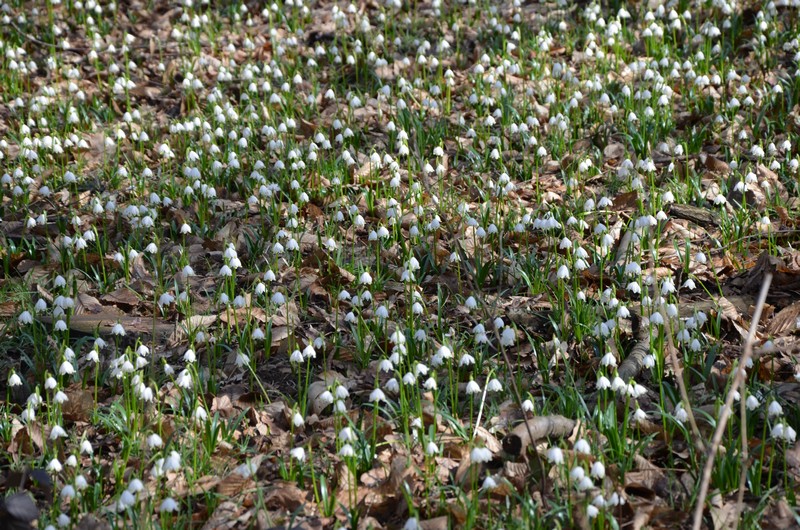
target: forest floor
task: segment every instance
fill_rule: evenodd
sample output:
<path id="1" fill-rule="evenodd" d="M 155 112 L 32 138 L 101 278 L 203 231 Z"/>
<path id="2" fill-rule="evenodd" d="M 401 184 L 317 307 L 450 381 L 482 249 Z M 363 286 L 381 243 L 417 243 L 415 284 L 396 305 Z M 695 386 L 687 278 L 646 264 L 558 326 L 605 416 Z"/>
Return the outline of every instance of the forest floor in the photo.
<path id="1" fill-rule="evenodd" d="M 507 2 L 503 1 L 217 2 L 10 0 L 2 6 L 0 37 L 0 522 L 1 528 L 425 528 L 787 528 L 800 526 L 800 354 L 800 198 L 798 146 L 800 127 L 800 22 L 797 1 Z"/>

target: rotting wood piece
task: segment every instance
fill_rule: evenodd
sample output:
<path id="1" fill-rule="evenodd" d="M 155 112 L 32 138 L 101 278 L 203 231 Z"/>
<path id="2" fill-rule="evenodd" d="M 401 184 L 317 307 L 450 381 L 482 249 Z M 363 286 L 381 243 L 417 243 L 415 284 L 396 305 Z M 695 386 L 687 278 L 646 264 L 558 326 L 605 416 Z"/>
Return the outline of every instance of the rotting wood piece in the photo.
<path id="1" fill-rule="evenodd" d="M 529 419 L 519 424 L 507 435 L 502 439 L 502 445 L 505 452 L 516 456 L 524 453 L 527 447 L 537 440 L 550 437 L 562 437 L 569 436 L 576 425 L 576 421 L 559 415 L 552 415 L 548 416 L 540 416 Z"/>

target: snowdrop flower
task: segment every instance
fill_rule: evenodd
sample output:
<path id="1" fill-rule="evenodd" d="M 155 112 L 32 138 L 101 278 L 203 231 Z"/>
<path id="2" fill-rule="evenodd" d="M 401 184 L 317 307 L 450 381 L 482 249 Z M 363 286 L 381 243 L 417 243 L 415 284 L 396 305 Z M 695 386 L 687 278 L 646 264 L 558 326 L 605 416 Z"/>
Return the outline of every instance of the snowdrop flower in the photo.
<path id="1" fill-rule="evenodd" d="M 150 449 L 157 449 L 163 446 L 163 440 L 157 433 L 153 433 L 148 436 L 146 440 L 147 444 Z"/>
<path id="2" fill-rule="evenodd" d="M 178 510 L 178 503 L 171 497 L 167 497 L 169 498 L 164 499 L 161 504 L 159 510 L 162 513 L 172 513 Z"/>
<path id="3" fill-rule="evenodd" d="M 591 467 L 590 473 L 592 477 L 599 479 L 605 478 L 605 468 L 603 463 L 598 460 L 593 463 Z"/>
<path id="4" fill-rule="evenodd" d="M 403 528 L 403 530 L 422 530 L 422 526 L 419 523 L 417 518 L 415 517 L 410 517 L 406 522 Z"/>
<path id="5" fill-rule="evenodd" d="M 509 346 L 513 346 L 515 342 L 516 338 L 516 333 L 514 329 L 510 327 L 505 327 L 501 335 L 501 345 L 508 347 Z"/>
<path id="6" fill-rule="evenodd" d="M 31 313 L 31 312 L 26 310 L 21 313 L 18 318 L 18 321 L 20 325 L 28 325 L 32 323 L 33 321 L 33 317 Z"/>
<path id="7" fill-rule="evenodd" d="M 22 385 L 22 381 L 20 377 L 13 369 L 8 379 L 8 386 L 11 387 L 15 387 L 20 386 Z"/>
<path id="8" fill-rule="evenodd" d="M 675 408 L 674 412 L 675 420 L 682 424 L 688 420 L 688 414 L 684 407 L 682 403 L 679 403 Z"/>
<path id="9" fill-rule="evenodd" d="M 295 460 L 302 463 L 306 460 L 306 455 L 305 451 L 303 447 L 297 447 L 290 450 L 290 456 Z"/>
<path id="10" fill-rule="evenodd" d="M 580 439 L 574 443 L 574 450 L 579 453 L 587 454 L 591 454 L 591 448 L 588 442 L 584 439 Z"/>
<path id="11" fill-rule="evenodd" d="M 377 388 L 371 392 L 369 397 L 369 401 L 373 403 L 377 403 L 382 401 L 386 401 L 386 397 L 384 392 L 381 389 Z"/>
<path id="12" fill-rule="evenodd" d="M 497 483 L 495 479 L 491 476 L 487 476 L 484 480 L 481 487 L 482 490 L 489 491 L 494 489 L 497 487 Z"/>
<path id="13" fill-rule="evenodd" d="M 599 390 L 606 390 L 612 387 L 610 380 L 606 377 L 604 376 L 600 376 L 596 384 L 596 388 Z"/>
<path id="14" fill-rule="evenodd" d="M 548 462 L 557 465 L 564 463 L 564 457 L 563 452 L 560 448 L 556 447 L 552 447 L 547 450 L 546 455 Z"/>
<path id="15" fill-rule="evenodd" d="M 491 451 L 487 448 L 483 447 L 476 447 L 471 450 L 470 457 L 472 463 L 483 463 L 491 461 L 493 456 Z"/>
<path id="16" fill-rule="evenodd" d="M 613 353 L 609 351 L 602 357 L 600 363 L 602 367 L 612 368 L 617 366 L 617 361 Z"/>
<path id="17" fill-rule="evenodd" d="M 466 393 L 469 395 L 477 394 L 481 392 L 481 389 L 477 382 L 473 381 L 475 380 L 470 380 L 467 385 L 466 388 Z"/>

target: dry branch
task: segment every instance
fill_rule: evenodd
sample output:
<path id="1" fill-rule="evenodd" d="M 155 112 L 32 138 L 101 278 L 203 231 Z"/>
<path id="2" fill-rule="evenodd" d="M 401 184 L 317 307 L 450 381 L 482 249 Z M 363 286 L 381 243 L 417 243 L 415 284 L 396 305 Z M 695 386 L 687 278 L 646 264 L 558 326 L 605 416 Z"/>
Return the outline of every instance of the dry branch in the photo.
<path id="1" fill-rule="evenodd" d="M 569 436 L 576 424 L 576 420 L 569 419 L 559 415 L 553 415 L 549 416 L 541 416 L 530 419 L 516 426 L 502 441 L 503 448 L 505 452 L 516 456 L 524 453 L 527 447 L 537 440 L 549 437 L 562 437 Z"/>
<path id="2" fill-rule="evenodd" d="M 709 486 L 716 454 L 721 442 L 729 418 L 731 414 L 733 401 L 740 385 L 744 382 L 746 374 L 745 366 L 752 357 L 755 334 L 772 280 L 772 274 L 768 272 L 764 275 L 764 279 L 761 289 L 741 358 L 737 367 L 733 373 L 733 380 L 730 387 L 708 450 L 708 455 L 703 470 L 701 484 L 693 517 L 693 530 L 699 530 L 701 526 L 703 510 Z M 747 465 L 743 461 L 742 465 Z"/>

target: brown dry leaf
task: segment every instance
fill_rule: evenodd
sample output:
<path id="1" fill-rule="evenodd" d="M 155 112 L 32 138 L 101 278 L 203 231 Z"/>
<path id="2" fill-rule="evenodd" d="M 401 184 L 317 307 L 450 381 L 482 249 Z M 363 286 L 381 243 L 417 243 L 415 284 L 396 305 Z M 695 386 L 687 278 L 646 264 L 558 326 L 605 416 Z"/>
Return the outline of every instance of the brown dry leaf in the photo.
<path id="1" fill-rule="evenodd" d="M 82 388 L 80 384 L 74 384 L 67 387 L 64 391 L 69 399 L 62 404 L 62 411 L 64 418 L 70 421 L 88 421 L 91 411 L 95 409 L 94 391 L 94 387 Z"/>
<path id="2" fill-rule="evenodd" d="M 221 503 L 214 511 L 208 521 L 203 525 L 202 530 L 224 530 L 236 528 L 247 527 L 246 523 L 252 518 L 254 510 L 245 508 L 239 503 L 228 500 Z"/>
<path id="3" fill-rule="evenodd" d="M 225 497 L 232 497 L 239 494 L 248 489 L 255 487 L 255 481 L 250 477 L 245 477 L 238 473 L 231 473 L 222 479 L 216 486 L 216 493 Z"/>
<path id="4" fill-rule="evenodd" d="M 307 502 L 307 496 L 306 492 L 297 487 L 294 483 L 282 481 L 275 481 L 271 487 L 264 493 L 264 505 L 271 510 L 284 510 L 290 512 L 294 512 L 305 505 Z"/>
<path id="5" fill-rule="evenodd" d="M 255 320 L 261 323 L 265 323 L 269 318 L 264 309 L 257 307 L 243 307 L 233 310 L 228 310 L 220 312 L 218 316 L 219 320 L 227 324 L 235 322 L 240 326 L 245 325 L 251 321 Z"/>
<path id="6" fill-rule="evenodd" d="M 232 417 L 236 414 L 230 396 L 224 394 L 213 397 L 210 411 L 219 413 L 221 417 L 226 418 Z"/>
<path id="7" fill-rule="evenodd" d="M 748 330 L 744 323 L 738 310 L 734 304 L 724 296 L 720 296 L 715 298 L 717 310 L 722 317 L 734 327 L 739 334 L 741 339 L 746 339 L 748 335 Z"/>
<path id="8" fill-rule="evenodd" d="M 719 492 L 713 492 L 709 498 L 709 509 L 715 530 L 734 530 L 737 526 L 738 521 L 734 520 L 735 510 L 735 502 L 726 502 Z"/>
<path id="9" fill-rule="evenodd" d="M 781 310 L 773 316 L 768 325 L 767 330 L 767 335 L 778 336 L 784 336 L 794 333 L 798 328 L 798 317 L 800 317 L 800 302 L 796 302 Z"/>
<path id="10" fill-rule="evenodd" d="M 449 518 L 446 516 L 441 516 L 431 519 L 424 520 L 419 522 L 420 527 L 424 530 L 447 530 L 449 527 Z"/>
<path id="11" fill-rule="evenodd" d="M 625 147 L 622 143 L 617 142 L 611 143 L 606 146 L 603 151 L 603 154 L 606 159 L 621 159 L 625 154 Z"/>
<path id="12" fill-rule="evenodd" d="M 19 303 L 12 301 L 5 301 L 0 304 L 0 318 L 9 318 L 14 316 L 19 313 Z"/>
<path id="13" fill-rule="evenodd" d="M 630 471 L 625 474 L 625 485 L 626 489 L 630 487 L 637 488 L 644 488 L 652 492 L 656 489 L 658 482 L 664 479 L 665 476 L 663 470 L 655 465 L 645 458 L 637 454 L 634 459 L 636 471 Z"/>
<path id="14" fill-rule="evenodd" d="M 502 449 L 502 445 L 498 439 L 495 436 L 482 426 L 478 426 L 475 430 L 475 436 L 483 441 L 486 447 L 494 454 L 499 453 Z"/>
<path id="15" fill-rule="evenodd" d="M 191 489 L 187 490 L 187 494 L 194 496 L 206 493 L 215 489 L 222 479 L 218 476 L 206 475 L 195 481 Z"/>
<path id="16" fill-rule="evenodd" d="M 613 201 L 613 206 L 616 211 L 624 211 L 636 209 L 638 205 L 638 191 L 634 190 L 634 191 L 618 194 Z"/>
<path id="17" fill-rule="evenodd" d="M 31 422 L 24 425 L 20 423 L 16 419 L 12 421 L 11 440 L 7 450 L 9 454 L 17 456 L 22 455 L 32 456 L 42 451 L 45 447 L 45 435 L 41 425 L 37 422 Z"/>
<path id="18" fill-rule="evenodd" d="M 74 315 L 75 314 L 121 314 L 123 313 L 116 308 L 112 307 L 103 306 L 98 299 L 85 293 L 78 293 L 77 297 Z"/>
<path id="19" fill-rule="evenodd" d="M 141 302 L 141 297 L 136 293 L 130 289 L 123 287 L 101 297 L 101 300 L 108 303 L 133 307 L 137 306 Z"/>

